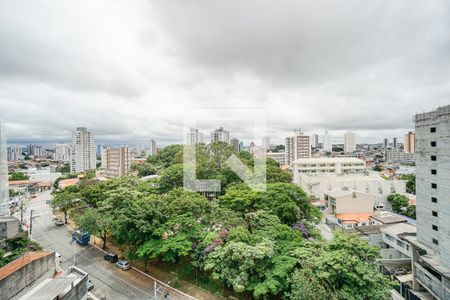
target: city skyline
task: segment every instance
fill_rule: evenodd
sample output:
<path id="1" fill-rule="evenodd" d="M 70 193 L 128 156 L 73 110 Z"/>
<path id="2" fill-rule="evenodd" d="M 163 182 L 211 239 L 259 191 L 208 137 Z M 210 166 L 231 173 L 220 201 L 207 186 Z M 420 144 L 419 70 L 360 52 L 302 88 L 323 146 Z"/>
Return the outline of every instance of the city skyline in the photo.
<path id="1" fill-rule="evenodd" d="M 305 132 L 344 132 L 349 130 L 355 133 L 360 141 L 372 142 L 387 136 L 401 136 L 415 127 L 410 116 L 446 104 L 450 95 L 450 86 L 444 79 L 449 75 L 447 46 L 450 38 L 447 28 L 449 10 L 446 2 L 419 3 L 403 2 L 409 8 L 406 15 L 402 3 L 366 3 L 367 7 L 361 12 L 357 0 L 345 4 L 331 3 L 326 13 L 318 3 L 309 4 L 299 1 L 287 1 L 285 6 L 250 1 L 246 5 L 230 2 L 209 6 L 204 3 L 191 4 L 137 1 L 111 4 L 97 2 L 94 9 L 88 4 L 53 4 L 49 10 L 43 5 L 34 7 L 33 14 L 25 13 L 28 9 L 20 2 L 5 3 L 1 14 L 0 35 L 3 47 L 0 52 L 0 100 L 5 127 L 10 143 L 54 143 L 67 141 L 73 127 L 84 126 L 95 132 L 99 142 L 126 143 L 154 138 L 164 145 L 182 141 L 181 119 L 185 108 L 264 108 L 270 112 L 268 120 L 269 136 L 280 137 L 278 144 L 295 128 L 301 126 Z M 117 20 L 126 18 L 134 21 L 119 25 Z M 375 18 L 383 21 L 383 26 L 371 21 Z M 418 37 L 427 37 L 418 44 Z M 237 131 L 224 124 L 232 133 Z"/>

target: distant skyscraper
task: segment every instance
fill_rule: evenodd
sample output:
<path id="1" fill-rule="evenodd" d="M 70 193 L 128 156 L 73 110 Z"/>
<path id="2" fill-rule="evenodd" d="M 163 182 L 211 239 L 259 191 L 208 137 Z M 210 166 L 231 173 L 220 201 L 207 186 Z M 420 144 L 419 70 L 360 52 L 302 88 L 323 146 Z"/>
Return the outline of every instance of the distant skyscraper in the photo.
<path id="1" fill-rule="evenodd" d="M 43 151 L 42 146 L 34 144 L 30 144 L 28 145 L 27 146 L 27 153 L 28 155 L 40 157 L 43 156 Z"/>
<path id="2" fill-rule="evenodd" d="M 222 127 L 220 127 L 212 132 L 211 135 L 211 142 L 220 141 L 230 144 L 230 136 L 229 131 L 226 130 Z"/>
<path id="3" fill-rule="evenodd" d="M 70 155 L 71 159 L 70 165 L 71 173 L 85 172 L 96 168 L 96 151 L 93 134 L 84 127 L 78 127 L 72 134 L 72 142 Z"/>
<path id="4" fill-rule="evenodd" d="M 147 153 L 147 155 L 156 155 L 157 153 L 157 149 L 155 140 L 151 139 L 149 143 L 149 147 Z"/>
<path id="5" fill-rule="evenodd" d="M 393 140 L 393 147 L 396 151 L 398 148 L 397 137 L 394 137 Z"/>
<path id="6" fill-rule="evenodd" d="M 356 151 L 356 147 L 355 134 L 351 132 L 346 132 L 345 135 L 344 152 L 347 153 L 352 153 Z"/>
<path id="7" fill-rule="evenodd" d="M 413 132 L 409 132 L 409 133 L 404 135 L 404 152 L 409 153 L 415 153 L 415 133 Z"/>
<path id="8" fill-rule="evenodd" d="M 239 139 L 235 138 L 231 138 L 230 143 L 236 150 L 237 151 L 239 152 L 240 150 L 239 144 L 240 145 Z"/>
<path id="9" fill-rule="evenodd" d="M 389 139 L 387 138 L 385 138 L 383 142 L 383 148 L 388 148 L 389 144 Z"/>
<path id="10" fill-rule="evenodd" d="M 266 136 L 267 137 L 263 137 L 262 141 L 262 145 L 263 149 L 267 152 L 268 149 L 269 151 L 270 145 L 270 138 Z"/>
<path id="11" fill-rule="evenodd" d="M 20 146 L 14 145 L 9 148 L 7 153 L 8 159 L 8 161 L 17 161 L 21 160 L 22 156 L 22 149 Z"/>
<path id="12" fill-rule="evenodd" d="M 2 124 L 0 120 L 0 216 L 6 216 L 10 214 L 8 199 L 9 201 L 8 174 L 7 156 L 6 145 L 6 137 L 4 134 Z"/>
<path id="13" fill-rule="evenodd" d="M 70 145 L 66 144 L 56 144 L 55 147 L 54 160 L 56 161 L 65 162 L 69 162 L 70 160 Z"/>
<path id="14" fill-rule="evenodd" d="M 297 131 L 294 136 L 285 138 L 285 163 L 290 166 L 296 159 L 303 158 L 309 158 L 311 155 L 310 136 L 304 135 L 302 131 Z"/>
<path id="15" fill-rule="evenodd" d="M 203 133 L 201 133 L 198 129 L 194 128 L 190 128 L 190 130 L 187 134 L 187 138 L 186 142 L 188 145 L 192 145 L 204 143 L 204 140 Z"/>
<path id="16" fill-rule="evenodd" d="M 241 141 L 239 143 L 239 150 L 240 152 L 244 150 L 244 143 L 245 142 Z"/>
<path id="17" fill-rule="evenodd" d="M 332 150 L 332 142 L 331 137 L 328 133 L 328 131 L 325 131 L 325 134 L 323 136 L 323 149 L 324 151 L 331 152 Z"/>
<path id="18" fill-rule="evenodd" d="M 319 135 L 317 134 L 312 134 L 311 137 L 311 145 L 313 148 L 317 148 L 319 145 Z"/>

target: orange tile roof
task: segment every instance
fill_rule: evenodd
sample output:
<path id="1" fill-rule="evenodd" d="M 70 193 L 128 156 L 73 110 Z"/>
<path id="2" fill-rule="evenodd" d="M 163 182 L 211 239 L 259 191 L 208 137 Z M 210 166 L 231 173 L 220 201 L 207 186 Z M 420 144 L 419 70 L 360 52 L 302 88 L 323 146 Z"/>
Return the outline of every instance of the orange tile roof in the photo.
<path id="1" fill-rule="evenodd" d="M 29 184 L 33 184 L 38 182 L 39 181 L 27 180 L 17 180 L 15 181 L 9 181 L 9 185 L 16 185 Z"/>
<path id="2" fill-rule="evenodd" d="M 366 222 L 370 221 L 369 217 L 373 216 L 372 215 L 371 213 L 344 213 L 342 214 L 336 214 L 336 218 L 341 219 L 343 223 Z"/>
<path id="3" fill-rule="evenodd" d="M 49 255 L 53 254 L 53 252 L 28 252 L 23 255 L 17 258 L 0 269 L 0 280 L 1 280 L 7 277 L 13 273 L 17 271 L 28 264 L 36 260 Z"/>
<path id="4" fill-rule="evenodd" d="M 59 181 L 58 186 L 61 188 L 65 188 L 65 187 L 77 184 L 79 181 L 78 177 L 73 179 L 66 179 Z"/>

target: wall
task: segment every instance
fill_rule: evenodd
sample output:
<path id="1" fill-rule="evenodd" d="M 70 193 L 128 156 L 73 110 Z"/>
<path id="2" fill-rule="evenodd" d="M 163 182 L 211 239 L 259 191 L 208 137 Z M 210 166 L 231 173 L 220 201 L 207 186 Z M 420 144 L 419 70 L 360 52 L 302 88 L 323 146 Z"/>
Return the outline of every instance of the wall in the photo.
<path id="1" fill-rule="evenodd" d="M 355 192 L 356 196 L 354 199 L 352 194 L 337 198 L 336 201 L 336 209 L 335 214 L 347 213 L 369 213 L 373 212 L 374 198 L 373 196 L 367 194 Z"/>
<path id="2" fill-rule="evenodd" d="M 25 288 L 32 285 L 36 280 L 42 276 L 49 277 L 53 276 L 55 272 L 55 253 L 39 258 L 24 266 L 20 269 L 6 277 L 0 281 L 0 299 L 10 299 L 16 295 Z"/>

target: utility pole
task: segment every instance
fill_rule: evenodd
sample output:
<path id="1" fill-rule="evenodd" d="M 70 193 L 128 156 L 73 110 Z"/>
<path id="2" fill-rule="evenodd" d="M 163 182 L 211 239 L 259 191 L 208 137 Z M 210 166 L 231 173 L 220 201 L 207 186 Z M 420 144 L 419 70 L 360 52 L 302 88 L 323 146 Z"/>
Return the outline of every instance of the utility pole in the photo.
<path id="1" fill-rule="evenodd" d="M 31 210 L 30 213 L 30 224 L 29 237 L 31 241 L 32 238 L 32 232 L 33 216 L 33 211 L 35 210 Z"/>

